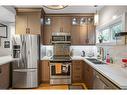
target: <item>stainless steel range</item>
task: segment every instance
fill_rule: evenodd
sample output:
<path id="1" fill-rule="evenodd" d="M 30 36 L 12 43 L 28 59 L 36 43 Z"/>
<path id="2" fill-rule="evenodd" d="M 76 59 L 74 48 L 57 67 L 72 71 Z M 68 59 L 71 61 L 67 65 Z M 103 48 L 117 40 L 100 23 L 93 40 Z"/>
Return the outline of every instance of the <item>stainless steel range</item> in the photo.
<path id="1" fill-rule="evenodd" d="M 50 84 L 71 84 L 71 61 L 51 61 L 50 64 Z M 59 67 L 56 67 L 57 66 Z"/>
<path id="2" fill-rule="evenodd" d="M 69 33 L 53 33 L 52 37 L 53 51 L 53 57 L 51 58 L 50 65 L 50 84 L 71 84 L 71 60 L 70 53 L 71 37 Z"/>

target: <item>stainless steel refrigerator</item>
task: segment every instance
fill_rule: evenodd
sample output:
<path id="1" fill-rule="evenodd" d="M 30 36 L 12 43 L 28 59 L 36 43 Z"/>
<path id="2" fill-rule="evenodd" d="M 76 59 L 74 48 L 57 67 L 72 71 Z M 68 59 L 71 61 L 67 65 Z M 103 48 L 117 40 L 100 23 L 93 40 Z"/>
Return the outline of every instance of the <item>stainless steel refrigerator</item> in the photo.
<path id="1" fill-rule="evenodd" d="M 12 88 L 34 88 L 38 87 L 38 67 L 40 58 L 39 55 L 40 42 L 39 39 L 40 37 L 37 35 L 15 35 L 17 36 L 13 37 L 12 46 L 13 46 L 12 48 L 14 57 L 13 55 L 13 57 L 16 59 L 14 63 L 13 61 L 12 68 Z M 16 58 L 15 56 L 16 55 Z"/>

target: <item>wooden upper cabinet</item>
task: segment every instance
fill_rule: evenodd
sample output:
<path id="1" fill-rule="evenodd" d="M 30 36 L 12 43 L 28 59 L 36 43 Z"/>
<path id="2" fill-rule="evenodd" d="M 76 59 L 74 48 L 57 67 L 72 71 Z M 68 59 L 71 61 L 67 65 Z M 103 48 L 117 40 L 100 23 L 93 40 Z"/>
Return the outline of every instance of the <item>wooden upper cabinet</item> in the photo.
<path id="1" fill-rule="evenodd" d="M 83 24 L 79 23 L 75 25 L 72 25 L 71 31 L 72 41 L 72 45 L 94 45 L 95 43 L 95 25 L 92 23 L 85 23 Z M 80 20 L 77 22 L 80 22 L 81 17 L 77 19 Z"/>
<path id="2" fill-rule="evenodd" d="M 96 43 L 96 38 L 95 29 L 95 25 L 91 24 L 89 24 L 88 27 L 88 44 L 92 45 Z"/>
<path id="3" fill-rule="evenodd" d="M 16 18 L 16 34 L 41 34 L 41 12 L 39 8 L 39 11 L 35 11 L 24 9 L 20 11 L 17 11 Z"/>
<path id="4" fill-rule="evenodd" d="M 62 32 L 70 33 L 71 31 L 71 17 L 66 17 L 68 16 L 64 17 L 61 17 L 61 28 Z"/>
<path id="5" fill-rule="evenodd" d="M 30 34 L 41 34 L 41 13 L 29 13 L 28 16 L 28 28 L 30 28 Z"/>
<path id="6" fill-rule="evenodd" d="M 44 25 L 43 38 L 43 43 L 44 45 L 48 45 L 51 44 L 51 36 L 53 32 L 67 32 L 67 33 L 71 32 L 71 17 L 67 16 L 48 16 L 46 17 L 51 19 L 51 24 L 47 25 L 47 24 Z"/>
<path id="7" fill-rule="evenodd" d="M 74 25 L 76 26 L 72 26 L 71 35 L 72 40 L 71 38 L 71 44 L 74 45 L 76 45 L 80 43 L 80 30 L 79 32 L 80 28 L 78 25 Z"/>
<path id="8" fill-rule="evenodd" d="M 53 16 L 51 22 L 52 28 L 52 32 L 70 32 L 71 30 L 71 18 L 66 16 L 65 17 L 63 16 Z"/>
<path id="9" fill-rule="evenodd" d="M 55 16 L 51 18 L 51 25 L 52 29 L 51 32 L 60 32 L 61 28 L 61 17 Z"/>
<path id="10" fill-rule="evenodd" d="M 51 36 L 52 32 L 62 32 L 71 33 L 71 38 L 72 36 L 71 43 L 73 45 L 94 45 L 95 43 L 95 27 L 93 23 L 93 15 L 88 17 L 86 16 L 77 16 L 75 17 L 67 15 L 66 16 L 64 15 L 46 15 L 46 18 L 50 18 L 51 23 L 46 25 L 46 24 L 44 25 L 43 40 L 43 44 L 48 45 L 50 44 L 51 40 Z M 76 24 L 72 22 L 76 21 Z M 92 19 L 90 19 L 88 18 L 92 18 Z M 88 19 L 88 21 L 86 20 Z M 48 21 L 47 19 L 46 21 Z"/>
<path id="11" fill-rule="evenodd" d="M 16 17 L 16 34 L 26 34 L 27 24 L 27 15 L 25 14 L 17 14 Z"/>
<path id="12" fill-rule="evenodd" d="M 52 36 L 51 32 L 52 34 L 51 29 L 52 27 L 48 25 L 46 26 L 44 26 L 43 39 L 43 43 L 44 45 L 48 45 L 51 44 L 51 34 Z"/>
<path id="13" fill-rule="evenodd" d="M 88 32 L 87 25 L 82 25 L 84 26 L 80 26 L 80 31 L 79 29 L 80 37 L 80 44 L 87 44 L 88 36 Z"/>

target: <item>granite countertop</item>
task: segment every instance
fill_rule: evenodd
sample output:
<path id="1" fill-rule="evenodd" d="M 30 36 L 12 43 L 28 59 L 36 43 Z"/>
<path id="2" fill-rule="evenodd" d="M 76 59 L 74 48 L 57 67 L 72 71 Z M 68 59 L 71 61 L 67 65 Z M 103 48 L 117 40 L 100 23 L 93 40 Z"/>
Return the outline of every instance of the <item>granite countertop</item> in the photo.
<path id="1" fill-rule="evenodd" d="M 10 55 L 8 56 L 4 56 L 0 57 L 0 65 L 2 65 L 13 61 L 17 59 L 12 58 L 12 56 Z"/>
<path id="2" fill-rule="evenodd" d="M 95 64 L 89 61 L 84 57 L 83 59 L 83 57 L 79 58 L 83 60 L 93 68 L 104 76 L 112 82 L 122 89 L 127 89 L 127 68 L 122 68 L 121 64 L 120 63 L 108 64 L 109 65 L 105 64 L 101 64 L 103 65 L 97 64 Z M 77 59 L 80 57 L 74 57 L 71 59 Z"/>
<path id="3" fill-rule="evenodd" d="M 84 60 L 86 64 L 87 63 L 88 64 L 93 68 L 104 76 L 112 82 L 122 89 L 127 89 L 127 68 L 122 68 L 120 63 L 108 64 L 109 65 L 105 64 L 102 65 L 98 64 L 94 64 L 86 59 L 86 57 L 77 56 L 73 56 L 72 59 L 73 60 Z M 46 57 L 46 56 L 42 59 L 45 60 L 50 60 L 50 57 Z"/>

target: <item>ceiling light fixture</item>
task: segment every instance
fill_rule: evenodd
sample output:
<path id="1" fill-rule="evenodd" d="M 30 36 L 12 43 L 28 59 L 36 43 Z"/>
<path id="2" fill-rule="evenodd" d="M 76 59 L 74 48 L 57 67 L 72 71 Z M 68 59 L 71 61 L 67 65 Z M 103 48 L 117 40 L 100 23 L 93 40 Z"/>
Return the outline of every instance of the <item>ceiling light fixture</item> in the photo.
<path id="1" fill-rule="evenodd" d="M 54 10 L 58 10 L 66 8 L 68 5 L 47 5 L 43 7 Z"/>
<path id="2" fill-rule="evenodd" d="M 94 15 L 94 24 L 97 25 L 98 25 L 99 21 L 99 15 L 97 11 L 97 7 L 99 6 L 96 5 L 94 6 L 96 9 L 95 8 L 96 12 Z"/>

